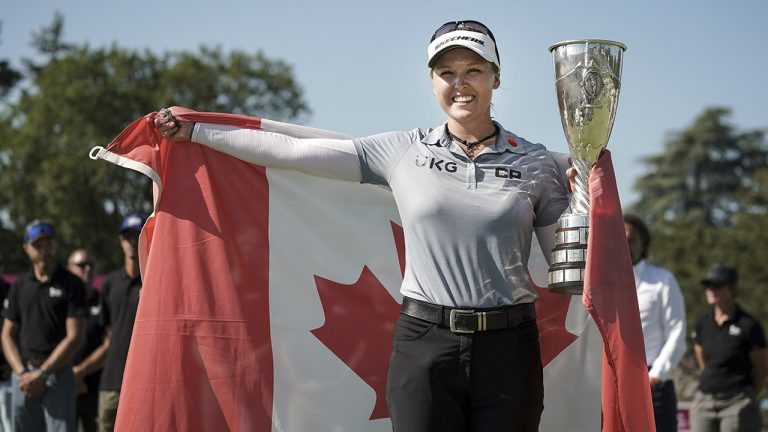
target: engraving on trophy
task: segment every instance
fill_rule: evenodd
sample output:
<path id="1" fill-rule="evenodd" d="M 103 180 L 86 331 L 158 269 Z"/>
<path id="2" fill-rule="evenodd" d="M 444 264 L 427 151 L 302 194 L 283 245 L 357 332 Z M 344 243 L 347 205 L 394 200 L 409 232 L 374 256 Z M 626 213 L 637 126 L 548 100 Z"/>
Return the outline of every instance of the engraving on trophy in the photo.
<path id="1" fill-rule="evenodd" d="M 581 87 L 585 100 L 582 106 L 585 107 L 598 107 L 599 105 L 595 106 L 591 104 L 597 97 L 602 89 L 602 78 L 598 69 L 593 65 L 590 67 L 585 69 L 583 78 L 581 82 Z"/>
<path id="2" fill-rule="evenodd" d="M 555 248 L 552 252 L 551 266 L 549 273 L 549 287 L 551 291 L 570 294 L 582 294 L 583 278 L 586 263 L 590 204 L 588 186 L 589 172 L 596 163 L 602 151 L 607 145 L 614 121 L 619 94 L 622 60 L 626 46 L 617 42 L 602 40 L 574 40 L 559 43 L 550 47 L 555 67 L 555 84 L 562 125 L 567 139 L 573 165 L 577 172 L 570 204 L 558 221 Z"/>

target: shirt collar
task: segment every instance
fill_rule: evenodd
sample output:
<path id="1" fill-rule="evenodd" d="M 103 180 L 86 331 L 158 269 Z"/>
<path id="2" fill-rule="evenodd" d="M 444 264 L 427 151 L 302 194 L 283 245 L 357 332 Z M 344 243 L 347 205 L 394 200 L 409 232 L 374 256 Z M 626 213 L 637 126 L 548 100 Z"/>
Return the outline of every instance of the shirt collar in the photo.
<path id="1" fill-rule="evenodd" d="M 733 323 L 738 321 L 744 313 L 742 309 L 739 307 L 738 303 L 734 303 L 734 311 L 732 315 L 724 322 L 722 327 L 725 327 L 725 323 Z M 714 307 L 709 307 L 707 314 L 712 322 L 716 324 L 715 320 Z"/>
<path id="2" fill-rule="evenodd" d="M 493 146 L 489 147 L 495 153 L 502 153 L 506 151 L 517 154 L 527 154 L 527 142 L 503 128 L 499 123 L 494 121 L 494 123 L 499 129 L 499 133 Z M 450 148 L 452 142 L 448 136 L 446 129 L 447 122 L 429 131 L 421 141 L 424 145 L 437 145 L 446 148 Z"/>
<path id="3" fill-rule="evenodd" d="M 135 283 L 137 281 L 141 281 L 141 276 L 131 277 L 127 272 L 123 266 L 121 269 L 120 267 L 120 273 L 123 278 L 131 280 L 132 283 Z"/>
<path id="4" fill-rule="evenodd" d="M 633 265 L 633 269 L 636 275 L 637 274 L 641 274 L 644 269 L 646 265 L 646 263 L 645 259 L 641 259 L 640 261 Z"/>
<path id="5" fill-rule="evenodd" d="M 62 274 L 65 270 L 60 263 L 56 263 L 53 273 L 51 275 L 50 280 L 45 284 L 50 284 L 54 281 L 58 281 L 62 276 Z M 37 279 L 34 269 L 35 268 L 31 268 L 27 274 L 28 278 L 32 281 L 39 283 L 43 283 Z"/>

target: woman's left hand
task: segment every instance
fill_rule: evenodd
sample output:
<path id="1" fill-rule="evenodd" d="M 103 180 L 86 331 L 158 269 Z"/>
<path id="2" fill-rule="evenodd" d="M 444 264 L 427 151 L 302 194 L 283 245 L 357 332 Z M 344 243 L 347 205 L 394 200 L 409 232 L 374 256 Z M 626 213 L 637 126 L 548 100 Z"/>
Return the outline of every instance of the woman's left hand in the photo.
<path id="1" fill-rule="evenodd" d="M 566 176 L 568 179 L 568 186 L 569 192 L 573 193 L 575 190 L 575 180 L 577 176 L 577 170 L 573 167 L 571 167 L 566 170 Z"/>

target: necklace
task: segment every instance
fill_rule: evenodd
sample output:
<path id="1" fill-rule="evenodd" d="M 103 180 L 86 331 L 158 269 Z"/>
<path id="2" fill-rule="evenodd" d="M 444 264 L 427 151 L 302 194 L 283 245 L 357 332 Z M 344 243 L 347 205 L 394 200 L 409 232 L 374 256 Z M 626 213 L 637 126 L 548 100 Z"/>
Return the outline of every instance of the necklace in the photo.
<path id="1" fill-rule="evenodd" d="M 497 136 L 499 132 L 498 127 L 494 126 L 494 130 L 491 134 L 476 141 L 470 141 L 462 139 L 453 134 L 446 126 L 446 130 L 451 139 L 462 144 L 465 146 L 470 157 L 473 155 L 475 147 L 480 144 L 488 140 Z"/>

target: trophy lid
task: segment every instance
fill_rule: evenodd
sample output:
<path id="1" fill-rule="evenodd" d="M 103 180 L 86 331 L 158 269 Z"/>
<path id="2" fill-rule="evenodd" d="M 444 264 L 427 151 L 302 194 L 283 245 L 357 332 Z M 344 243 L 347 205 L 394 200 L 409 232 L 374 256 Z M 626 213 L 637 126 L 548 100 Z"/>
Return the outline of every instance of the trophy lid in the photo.
<path id="1" fill-rule="evenodd" d="M 628 50 L 625 44 L 618 42 L 609 40 L 595 39 L 577 39 L 573 40 L 568 40 L 559 42 L 552 45 L 547 50 L 551 52 L 555 49 L 561 46 L 573 44 L 580 44 L 587 43 L 600 44 L 613 45 L 619 47 L 624 51 Z"/>

